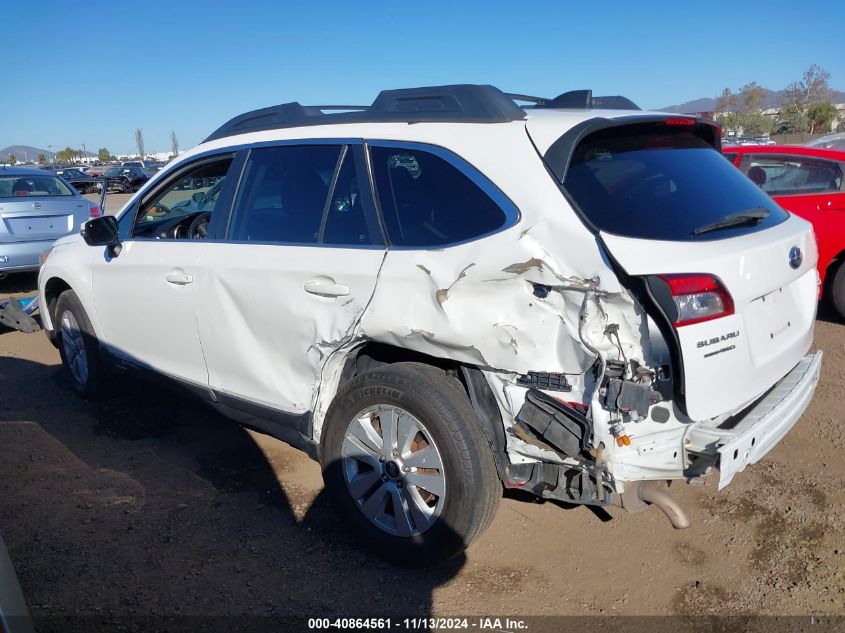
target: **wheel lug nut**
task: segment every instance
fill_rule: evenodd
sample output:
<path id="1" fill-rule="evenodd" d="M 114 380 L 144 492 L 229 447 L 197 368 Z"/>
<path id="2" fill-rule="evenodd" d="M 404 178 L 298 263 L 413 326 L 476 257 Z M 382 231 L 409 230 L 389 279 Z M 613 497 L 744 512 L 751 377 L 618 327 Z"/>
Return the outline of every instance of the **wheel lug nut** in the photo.
<path id="1" fill-rule="evenodd" d="M 388 477 L 386 475 L 382 475 L 381 478 L 382 481 L 385 482 L 387 481 Z"/>
<path id="2" fill-rule="evenodd" d="M 407 473 L 410 472 L 410 467 L 406 466 L 403 466 L 402 470 Z"/>

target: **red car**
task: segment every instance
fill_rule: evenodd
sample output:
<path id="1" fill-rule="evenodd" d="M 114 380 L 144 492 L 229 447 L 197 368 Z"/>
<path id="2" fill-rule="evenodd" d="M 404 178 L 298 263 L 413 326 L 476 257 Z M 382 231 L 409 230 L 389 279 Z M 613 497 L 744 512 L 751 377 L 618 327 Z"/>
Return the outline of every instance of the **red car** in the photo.
<path id="1" fill-rule="evenodd" d="M 793 146 L 768 145 L 723 147 L 723 155 L 774 199 L 781 207 L 811 222 L 816 233 L 819 250 L 818 270 L 822 283 L 822 296 L 827 298 L 841 317 L 845 317 L 845 242 L 845 151 Z"/>

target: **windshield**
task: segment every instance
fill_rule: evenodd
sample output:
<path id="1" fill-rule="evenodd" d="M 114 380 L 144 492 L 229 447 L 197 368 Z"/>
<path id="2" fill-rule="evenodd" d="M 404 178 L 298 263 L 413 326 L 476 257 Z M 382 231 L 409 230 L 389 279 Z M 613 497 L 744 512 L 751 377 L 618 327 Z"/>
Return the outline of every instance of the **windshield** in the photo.
<path id="1" fill-rule="evenodd" d="M 68 186 L 57 177 L 50 175 L 27 175 L 25 176 L 0 176 L 0 198 L 35 197 L 71 196 L 75 194 Z"/>
<path id="2" fill-rule="evenodd" d="M 130 170 L 125 168 L 113 168 L 106 171 L 105 176 L 121 176 L 130 172 Z"/>
<path id="3" fill-rule="evenodd" d="M 574 201 L 584 218 L 594 229 L 628 237 L 676 241 L 721 239 L 761 230 L 783 222 L 789 215 L 699 136 L 685 129 L 660 125 L 647 124 L 609 128 L 590 135 L 576 148 L 564 180 L 564 188 Z M 763 220 L 728 227 L 717 232 L 695 233 L 696 229 L 719 222 L 728 216 L 760 208 L 769 211 Z"/>

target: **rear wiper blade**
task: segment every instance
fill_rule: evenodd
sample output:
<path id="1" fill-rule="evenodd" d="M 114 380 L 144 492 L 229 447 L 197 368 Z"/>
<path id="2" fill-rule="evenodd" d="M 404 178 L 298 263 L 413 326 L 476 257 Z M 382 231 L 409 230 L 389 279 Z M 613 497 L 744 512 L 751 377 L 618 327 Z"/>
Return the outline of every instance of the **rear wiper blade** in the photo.
<path id="1" fill-rule="evenodd" d="M 755 225 L 759 224 L 769 216 L 770 212 L 767 208 L 760 207 L 750 209 L 733 213 L 726 216 L 716 221 L 701 226 L 695 229 L 691 235 L 696 236 L 715 231 L 746 225 Z"/>

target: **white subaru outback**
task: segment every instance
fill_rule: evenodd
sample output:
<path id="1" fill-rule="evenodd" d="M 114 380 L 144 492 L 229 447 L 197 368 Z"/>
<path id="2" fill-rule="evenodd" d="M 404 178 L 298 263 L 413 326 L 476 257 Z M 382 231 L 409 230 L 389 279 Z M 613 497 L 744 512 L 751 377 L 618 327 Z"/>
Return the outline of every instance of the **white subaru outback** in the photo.
<path id="1" fill-rule="evenodd" d="M 784 211 L 720 155 L 720 129 L 711 122 L 679 115 L 643 112 L 627 99 L 575 91 L 550 100 L 504 93 L 491 86 L 459 85 L 383 91 L 370 107 L 281 105 L 237 116 L 149 181 L 116 216 L 89 220 L 80 234 L 57 240 L 41 268 L 39 283 L 46 332 L 58 347 L 73 388 L 87 398 L 102 393 L 108 373 L 148 370 L 179 383 L 241 423 L 289 442 L 319 460 L 344 522 L 384 557 L 408 564 L 426 564 L 457 553 L 482 532 L 494 515 L 503 486 L 570 503 L 638 509 L 655 504 L 679 528 L 689 525 L 688 515 L 666 491 L 666 480 L 695 481 L 712 474 L 724 488 L 739 471 L 762 458 L 794 425 L 811 400 L 818 378 L 822 353 L 810 354 L 818 292 L 817 247 L 810 224 Z"/>

